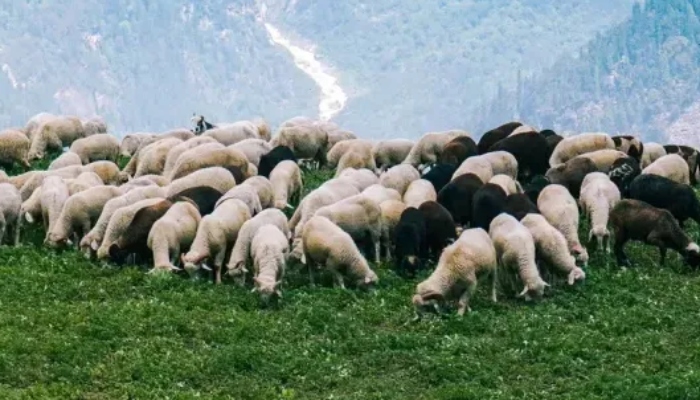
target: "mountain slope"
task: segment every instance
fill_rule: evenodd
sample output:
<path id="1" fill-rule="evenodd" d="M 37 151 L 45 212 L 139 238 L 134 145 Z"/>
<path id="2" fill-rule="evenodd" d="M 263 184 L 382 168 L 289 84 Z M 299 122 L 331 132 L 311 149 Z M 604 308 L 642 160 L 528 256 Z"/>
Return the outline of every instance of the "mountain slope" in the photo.
<path id="1" fill-rule="evenodd" d="M 687 126 L 699 123 L 697 97 L 700 87 L 700 0 L 650 0 L 643 6 L 635 6 L 632 16 L 625 22 L 595 39 L 583 49 L 577 58 L 568 57 L 561 60 L 550 70 L 533 78 L 523 78 L 521 87 L 500 93 L 493 102 L 476 116 L 482 128 L 495 125 L 518 114 L 523 119 L 536 125 L 552 127 L 559 130 L 624 132 L 641 134 L 648 140 L 687 142 L 691 139 L 683 136 L 698 135 Z"/>

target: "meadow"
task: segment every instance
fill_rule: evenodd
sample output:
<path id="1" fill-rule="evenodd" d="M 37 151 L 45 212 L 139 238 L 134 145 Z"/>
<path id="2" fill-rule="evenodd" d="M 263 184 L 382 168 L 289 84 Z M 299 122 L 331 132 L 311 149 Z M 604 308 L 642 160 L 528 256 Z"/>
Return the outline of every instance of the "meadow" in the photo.
<path id="1" fill-rule="evenodd" d="M 329 278 L 310 288 L 305 271 L 290 264 L 281 303 L 262 308 L 256 295 L 227 282 L 215 287 L 208 278 L 191 279 L 183 275 L 147 275 L 147 266 L 121 267 L 87 260 L 73 249 L 51 250 L 41 246 L 43 232 L 33 226 L 22 233 L 22 247 L 0 247 L 0 399 L 512 399 L 700 399 L 700 273 L 685 268 L 675 253 L 664 268 L 657 266 L 658 251 L 637 244 L 629 246 L 634 268 L 620 270 L 609 255 L 593 253 L 584 284 L 570 287 L 558 281 L 542 300 L 528 303 L 500 293 L 499 303 L 490 303 L 483 284 L 472 301 L 473 312 L 460 319 L 454 312 L 414 322 L 410 299 L 416 284 L 426 275 L 412 280 L 399 278 L 388 264 L 375 266 L 381 280 L 375 293 L 332 288 Z M 331 170 L 305 173 L 305 193 L 332 177 Z M 697 239 L 699 231 L 693 227 L 692 236 Z"/>

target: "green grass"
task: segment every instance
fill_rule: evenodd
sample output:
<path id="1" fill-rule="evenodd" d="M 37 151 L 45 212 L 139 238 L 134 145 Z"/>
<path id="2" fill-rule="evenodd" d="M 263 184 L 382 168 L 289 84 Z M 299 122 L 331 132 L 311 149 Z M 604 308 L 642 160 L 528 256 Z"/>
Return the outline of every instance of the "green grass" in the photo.
<path id="1" fill-rule="evenodd" d="M 656 267 L 657 251 L 634 244 L 628 253 L 638 267 L 620 271 L 608 256 L 593 255 L 585 284 L 571 288 L 558 282 L 544 300 L 528 304 L 502 294 L 498 304 L 490 303 L 483 286 L 472 302 L 473 313 L 460 319 L 454 313 L 413 323 L 410 298 L 418 280 L 401 280 L 385 264 L 377 268 L 381 280 L 377 293 L 333 289 L 328 282 L 311 289 L 303 272 L 291 265 L 281 305 L 261 309 L 256 295 L 227 283 L 216 288 L 207 279 L 145 275 L 145 267 L 103 267 L 70 250 L 56 252 L 41 247 L 41 231 L 28 231 L 20 248 L 0 248 L 0 399 L 30 398 L 83 399 L 187 399 L 191 398 L 272 399 L 549 399 L 695 399 L 700 397 L 700 275 L 684 268 L 675 254 L 665 268 Z M 327 171 L 305 175 L 307 191 L 333 176 Z"/>

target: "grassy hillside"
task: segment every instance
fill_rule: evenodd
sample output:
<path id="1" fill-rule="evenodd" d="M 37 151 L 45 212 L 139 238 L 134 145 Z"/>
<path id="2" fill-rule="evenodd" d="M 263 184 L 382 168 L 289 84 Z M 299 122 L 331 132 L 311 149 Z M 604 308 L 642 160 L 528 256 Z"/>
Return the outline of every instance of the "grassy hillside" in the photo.
<path id="1" fill-rule="evenodd" d="M 0 248 L 0 398 L 113 399 L 119 398 L 314 399 L 452 399 L 464 398 L 679 399 L 700 397 L 700 342 L 696 339 L 700 326 L 700 275 L 685 269 L 674 254 L 666 268 L 656 267 L 657 251 L 636 245 L 629 253 L 638 266 L 626 271 L 616 268 L 608 256 L 593 255 L 585 284 L 572 288 L 557 283 L 550 294 L 539 303 L 527 304 L 502 295 L 498 304 L 489 303 L 484 284 L 473 298 L 473 313 L 461 319 L 452 314 L 412 323 L 410 297 L 418 280 L 399 279 L 387 265 L 376 266 L 381 280 L 376 294 L 331 288 L 329 278 L 312 288 L 297 265 L 289 265 L 282 303 L 263 310 L 256 296 L 227 282 L 216 288 L 207 279 L 146 275 L 146 266 L 119 267 L 87 261 L 74 250 L 50 251 L 41 246 L 42 233 L 32 228 L 24 234 L 21 248 Z M 306 173 L 306 193 L 332 176 L 331 171 Z"/>

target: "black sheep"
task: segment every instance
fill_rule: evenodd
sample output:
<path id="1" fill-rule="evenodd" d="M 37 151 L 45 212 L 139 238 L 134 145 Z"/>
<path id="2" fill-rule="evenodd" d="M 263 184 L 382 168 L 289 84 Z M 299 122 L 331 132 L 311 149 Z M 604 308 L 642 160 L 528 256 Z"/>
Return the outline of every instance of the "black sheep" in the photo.
<path id="1" fill-rule="evenodd" d="M 168 211 L 173 204 L 170 200 L 165 199 L 155 204 L 138 210 L 124 232 L 109 248 L 109 256 L 112 261 L 120 263 L 125 261 L 126 257 L 130 254 L 134 254 L 141 256 L 149 257 L 151 253 L 147 245 L 147 239 L 152 226 L 159 219 Z"/>
<path id="2" fill-rule="evenodd" d="M 297 159 L 292 150 L 286 146 L 277 146 L 266 154 L 262 155 L 258 167 L 258 175 L 268 177 L 277 164 L 285 160 L 291 160 L 297 163 Z"/>
<path id="3" fill-rule="evenodd" d="M 484 133 L 481 137 L 479 141 L 477 146 L 479 154 L 483 154 L 487 152 L 490 147 L 499 141 L 507 137 L 516 129 L 522 125 L 522 123 L 513 121 L 502 125 Z"/>
<path id="4" fill-rule="evenodd" d="M 212 213 L 218 200 L 225 194 L 209 186 L 196 186 L 194 187 L 188 188 L 174 194 L 167 199 L 173 201 L 181 197 L 185 197 L 191 200 L 197 207 L 199 209 L 202 216 Z"/>
<path id="5" fill-rule="evenodd" d="M 530 213 L 534 213 L 538 214 L 540 213 L 536 205 L 527 194 L 521 193 L 514 193 L 507 196 L 505 205 L 504 212 L 513 216 L 519 221 Z"/>
<path id="6" fill-rule="evenodd" d="M 394 229 L 393 236 L 394 254 L 398 273 L 408 276 L 414 276 L 417 271 L 422 268 L 422 260 L 427 258 L 428 254 L 428 250 L 426 238 L 426 223 L 423 213 L 414 207 L 408 207 L 402 213 L 399 221 Z"/>
<path id="7" fill-rule="evenodd" d="M 419 209 L 423 214 L 426 224 L 426 239 L 429 250 L 434 258 L 438 258 L 444 248 L 454 241 L 457 237 L 456 227 L 453 218 L 447 209 L 435 201 L 426 201 L 420 205 Z"/>
<path id="8" fill-rule="evenodd" d="M 461 136 L 453 139 L 445 145 L 439 157 L 438 162 L 442 164 L 449 164 L 457 166 L 457 167 L 466 159 L 473 156 L 478 155 L 477 145 L 472 138 L 465 136 Z"/>
<path id="9" fill-rule="evenodd" d="M 682 227 L 685 221 L 690 218 L 700 225 L 700 203 L 691 186 L 676 182 L 668 178 L 652 174 L 642 174 L 635 178 L 631 183 L 629 187 L 629 197 L 638 200 L 645 202 L 655 207 L 668 210 L 679 222 Z"/>
<path id="10" fill-rule="evenodd" d="M 562 136 L 555 134 L 545 137 L 549 150 L 549 157 L 551 157 L 551 155 L 558 144 L 564 139 Z"/>
<path id="11" fill-rule="evenodd" d="M 437 193 L 446 185 L 451 181 L 453 175 L 457 168 L 458 167 L 450 164 L 433 164 L 428 171 L 422 175 L 422 179 L 427 180 L 432 183 Z"/>
<path id="12" fill-rule="evenodd" d="M 629 186 L 634 179 L 641 174 L 641 169 L 638 161 L 632 157 L 618 158 L 612 165 L 608 174 L 612 182 L 615 183 L 623 197 L 628 197 Z"/>
<path id="13" fill-rule="evenodd" d="M 518 162 L 518 173 L 521 180 L 526 179 L 534 175 L 540 175 L 545 173 L 549 167 L 549 158 L 551 154 L 547 141 L 543 136 L 535 132 L 528 132 L 507 137 L 494 144 L 489 148 L 488 152 L 499 151 L 506 151 L 512 154 Z"/>
<path id="14" fill-rule="evenodd" d="M 557 135 L 555 131 L 551 129 L 543 129 L 545 130 L 541 130 L 539 133 L 546 138 L 552 136 L 557 136 L 562 137 L 558 135 Z"/>
<path id="15" fill-rule="evenodd" d="M 565 163 L 549 169 L 545 176 L 553 184 L 561 184 L 567 188 L 574 198 L 578 198 L 583 180 L 587 174 L 598 171 L 597 167 L 593 161 L 586 157 L 575 157 Z"/>
<path id="16" fill-rule="evenodd" d="M 474 195 L 483 184 L 479 177 L 472 173 L 469 173 L 459 176 L 450 182 L 438 192 L 437 201 L 448 210 L 457 224 L 464 226 L 468 226 L 472 218 L 472 200 Z"/>
<path id="17" fill-rule="evenodd" d="M 491 183 L 487 183 L 482 186 L 474 195 L 472 202 L 472 219 L 471 228 L 482 228 L 488 232 L 492 220 L 504 211 L 507 199 L 506 193 L 501 186 Z"/>
<path id="18" fill-rule="evenodd" d="M 681 145 L 663 145 L 664 148 L 667 154 L 678 154 L 682 156 L 688 164 L 689 168 L 690 182 L 693 186 L 697 184 L 696 174 L 698 171 L 700 163 L 700 156 L 697 150 L 689 146 Z"/>
<path id="19" fill-rule="evenodd" d="M 664 265 L 667 248 L 671 248 L 681 254 L 688 265 L 695 267 L 700 266 L 700 249 L 697 244 L 691 241 L 668 210 L 661 209 L 639 200 L 625 199 L 617 203 L 610 213 L 610 223 L 615 241 L 614 248 L 617 264 L 621 266 L 631 266 L 631 262 L 624 251 L 625 244 L 630 240 L 641 241 L 659 248 L 660 256 L 659 264 Z"/>
<path id="20" fill-rule="evenodd" d="M 550 182 L 543 174 L 535 176 L 528 182 L 523 186 L 524 193 L 528 196 L 530 200 L 536 204 L 538 198 L 540 193 Z"/>

